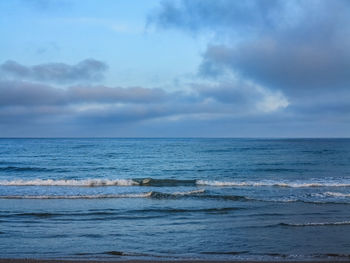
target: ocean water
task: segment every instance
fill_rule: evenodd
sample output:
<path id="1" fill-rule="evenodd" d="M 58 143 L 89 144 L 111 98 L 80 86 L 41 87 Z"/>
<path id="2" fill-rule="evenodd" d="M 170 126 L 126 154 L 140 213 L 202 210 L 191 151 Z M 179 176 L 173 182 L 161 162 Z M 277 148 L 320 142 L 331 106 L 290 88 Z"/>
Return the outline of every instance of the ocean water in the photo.
<path id="1" fill-rule="evenodd" d="M 38 258 L 122 260 L 129 259 L 205 259 L 234 260 L 238 259 L 291 260 L 350 259 L 350 140 L 346 139 L 0 139 L 0 258 Z"/>

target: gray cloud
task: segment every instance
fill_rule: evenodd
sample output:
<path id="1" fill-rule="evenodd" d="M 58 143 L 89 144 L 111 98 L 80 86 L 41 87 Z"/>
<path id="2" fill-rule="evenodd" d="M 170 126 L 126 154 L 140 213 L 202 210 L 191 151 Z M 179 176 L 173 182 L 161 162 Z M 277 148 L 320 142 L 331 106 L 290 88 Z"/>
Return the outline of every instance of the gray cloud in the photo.
<path id="1" fill-rule="evenodd" d="M 344 48 L 327 45 L 327 43 L 321 43 L 317 45 L 310 43 L 302 43 L 296 46 L 294 42 L 283 41 L 279 41 L 275 39 L 260 39 L 252 42 L 243 44 L 235 47 L 219 46 L 209 46 L 206 52 L 200 70 L 202 75 L 218 77 L 222 73 L 222 69 L 229 69 L 243 77 L 255 81 L 273 89 L 277 89 L 282 90 L 291 96 L 300 95 L 304 93 L 308 94 L 317 90 L 332 89 L 330 90 L 347 89 L 350 83 L 350 50 Z"/>
<path id="2" fill-rule="evenodd" d="M 245 113 L 246 115 L 260 113 L 264 113 L 282 110 L 288 106 L 289 102 L 280 92 L 272 92 L 261 87 L 251 82 L 247 82 L 240 80 L 229 79 L 215 84 L 194 84 L 193 87 L 204 100 L 210 99 L 216 101 L 223 109 L 225 106 L 232 115 L 233 111 L 236 115 L 241 115 Z"/>
<path id="3" fill-rule="evenodd" d="M 254 84 L 236 81 L 218 84 L 193 84 L 191 92 L 176 92 L 170 93 L 160 89 L 130 88 L 115 88 L 100 86 L 76 86 L 64 88 L 57 88 L 47 85 L 26 82 L 2 81 L 0 85 L 0 136 L 7 136 L 176 136 L 243 136 L 257 136 L 256 131 L 259 131 L 259 136 L 272 136 L 271 131 L 278 131 L 274 135 L 292 135 L 292 128 L 310 125 L 310 118 L 300 116 L 298 110 L 309 111 L 312 115 L 315 108 L 303 109 L 308 104 L 300 101 L 301 105 L 282 110 L 274 110 L 263 113 L 259 105 L 276 94 L 267 94 Z M 323 109 L 323 116 L 318 115 L 324 125 L 335 122 L 327 117 L 328 112 L 344 111 L 336 96 L 332 96 L 333 108 Z M 325 101 L 329 102 L 329 97 L 315 96 L 315 104 L 319 105 Z M 310 128 L 310 132 L 317 130 L 315 125 Z M 334 129 L 338 129 L 340 125 L 333 125 Z M 350 97 L 344 97 L 344 103 Z"/>
<path id="4" fill-rule="evenodd" d="M 341 101 L 339 107 L 334 107 L 334 102 L 330 98 L 348 97 L 350 81 L 350 52 L 349 48 L 350 40 L 350 2 L 346 0 L 312 0 L 308 1 L 260 0 L 237 1 L 223 0 L 219 1 L 201 0 L 182 0 L 178 1 L 163 1 L 156 13 L 152 14 L 150 21 L 163 28 L 176 28 L 189 32 L 200 33 L 205 30 L 215 34 L 203 55 L 203 59 L 199 67 L 200 76 L 211 79 L 219 83 L 229 75 L 233 75 L 244 82 L 252 82 L 268 91 L 280 91 L 287 96 L 292 110 L 301 114 L 308 114 L 316 110 L 321 114 L 322 110 L 332 109 L 339 114 L 348 114 L 349 102 Z M 219 88 L 215 91 L 216 97 L 227 101 L 226 93 L 237 93 L 237 88 L 223 91 Z M 247 88 L 244 84 L 241 89 Z M 246 89 L 243 94 L 249 93 Z"/>
<path id="5" fill-rule="evenodd" d="M 82 86 L 76 86 L 74 87 L 70 87 L 67 91 L 67 96 L 73 101 L 86 103 L 93 102 L 114 103 L 112 102 L 133 103 L 153 103 L 162 101 L 166 100 L 170 96 L 164 90 L 160 89 L 150 89 L 138 87 L 123 88 L 117 87 L 113 88 L 104 86 L 94 86 L 90 87 Z"/>
<path id="6" fill-rule="evenodd" d="M 65 95 L 63 90 L 51 87 L 46 85 L 40 84 L 35 84 L 26 82 L 12 81 L 0 81 L 0 107 L 9 106 L 31 106 L 52 105 L 56 105 L 65 103 Z"/>
<path id="7" fill-rule="evenodd" d="M 63 63 L 52 63 L 42 64 L 31 66 L 27 66 L 23 65 L 11 60 L 9 60 L 0 65 L 0 77 L 5 78 L 13 78 L 17 80 L 30 80 L 53 83 L 57 83 L 61 84 L 79 82 L 88 82 L 101 80 L 103 78 L 103 74 L 107 69 L 107 65 L 100 61 L 93 59 L 86 59 L 74 65 L 70 65 Z"/>
<path id="8" fill-rule="evenodd" d="M 93 128 L 93 131 L 97 126 L 110 127 L 117 127 L 125 125 L 140 125 L 147 122 L 172 123 L 180 123 L 198 119 L 205 122 L 220 118 L 228 118 L 234 116 L 253 116 L 260 113 L 260 107 L 271 94 L 266 94 L 253 85 L 246 83 L 236 83 L 241 86 L 245 85 L 246 89 L 234 91 L 223 82 L 219 87 L 206 84 L 196 84 L 192 86 L 191 92 L 168 92 L 162 89 L 150 89 L 139 87 L 128 88 L 99 86 L 72 86 L 64 88 L 58 88 L 53 86 L 22 81 L 0 81 L 0 125 L 9 130 L 9 126 L 28 127 L 32 125 L 39 127 L 44 127 L 61 125 L 65 127 L 74 127 L 80 130 Z M 272 114 L 276 109 L 267 109 L 265 114 Z"/>
<path id="9" fill-rule="evenodd" d="M 96 126 L 118 126 L 166 116 L 170 116 L 177 111 L 173 104 L 169 99 L 173 95 L 160 89 L 148 89 L 139 87 L 123 88 L 116 87 L 116 88 L 101 86 L 75 86 L 64 88 L 58 88 L 48 85 L 19 81 L 0 81 L 0 136 L 21 136 L 21 131 L 25 130 L 26 137 L 30 134 L 36 135 L 40 134 L 40 130 L 45 129 L 49 131 L 45 136 L 63 136 L 63 131 L 70 132 L 68 136 L 72 136 L 78 129 L 80 133 L 85 130 L 96 130 Z M 14 135 L 15 130 L 20 133 Z M 57 131 L 61 131 L 61 133 L 56 134 Z"/>
<path id="10" fill-rule="evenodd" d="M 165 101 L 169 95 L 164 91 L 160 89 L 149 89 L 138 87 L 125 88 L 115 87 L 115 88 L 103 86 L 74 86 L 63 89 L 64 88 L 57 88 L 47 85 L 33 83 L 20 81 L 0 81 L 0 106 L 33 106 L 56 105 L 86 104 L 97 103 L 153 103 Z"/>
<path id="11" fill-rule="evenodd" d="M 229 104 L 238 104 L 240 107 L 243 104 L 249 104 L 247 105 L 253 104 L 253 102 L 258 100 L 261 98 L 261 94 L 252 86 L 248 85 L 244 83 L 238 83 L 234 84 L 230 83 L 224 83 L 217 85 L 193 85 L 198 91 L 201 96 L 206 97 L 212 98 L 222 103 Z M 242 88 L 243 84 L 246 87 Z"/>

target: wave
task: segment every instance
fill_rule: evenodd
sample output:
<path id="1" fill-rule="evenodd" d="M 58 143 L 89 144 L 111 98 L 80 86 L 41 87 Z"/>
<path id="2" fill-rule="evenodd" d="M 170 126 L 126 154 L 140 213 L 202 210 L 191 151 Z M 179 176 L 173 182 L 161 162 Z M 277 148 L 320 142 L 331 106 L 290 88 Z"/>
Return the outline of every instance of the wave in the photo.
<path id="1" fill-rule="evenodd" d="M 75 218 L 95 216 L 103 216 L 103 218 L 107 218 L 121 215 L 121 210 L 115 210 L 113 211 L 101 211 L 73 212 L 61 212 L 57 213 L 45 212 L 39 212 L 17 213 L 6 213 L 4 214 L 0 213 L 0 218 L 15 218 L 19 217 L 30 218 L 32 217 L 40 219 L 52 218 L 65 217 L 73 217 Z M 244 208 L 236 207 L 220 207 L 216 208 L 191 208 L 187 209 L 175 208 L 156 208 L 144 209 L 128 210 L 123 212 L 126 214 L 143 214 L 141 215 L 150 214 L 170 214 L 193 213 L 220 214 L 224 214 L 233 211 L 241 210 Z"/>
<path id="2" fill-rule="evenodd" d="M 295 203 L 300 202 L 300 203 L 324 205 L 331 204 L 340 204 L 349 205 L 349 202 L 320 201 L 305 200 L 297 199 L 276 199 L 274 200 L 254 198 L 246 196 L 232 195 L 223 195 L 205 194 L 205 189 L 192 191 L 184 192 L 179 192 L 169 193 L 153 191 L 141 193 L 117 194 L 104 194 L 82 195 L 4 195 L 0 196 L 0 199 L 110 199 L 133 198 L 163 199 L 178 199 L 187 198 L 220 200 L 224 201 L 247 202 L 256 202 L 279 203 Z M 290 224 L 290 226 L 302 226 L 295 224 L 297 225 Z M 287 224 L 281 223 L 280 225 L 289 225 Z M 317 225 L 312 223 L 307 225 Z M 206 211 L 210 213 L 210 210 Z M 215 212 L 214 210 L 211 212 Z"/>
<path id="3" fill-rule="evenodd" d="M 345 183 L 343 182 L 299 182 L 277 181 L 223 181 L 216 181 L 198 180 L 196 185 L 203 185 L 212 186 L 225 187 L 229 186 L 234 187 L 262 187 L 266 186 L 271 187 L 283 187 L 296 188 L 319 187 L 350 187 L 350 182 Z"/>
<path id="4" fill-rule="evenodd" d="M 350 254 L 343 254 L 331 253 L 328 253 L 324 254 L 312 254 L 312 256 L 317 258 L 318 257 L 323 258 L 321 257 L 326 258 L 350 258 Z"/>
<path id="5" fill-rule="evenodd" d="M 325 192 L 324 195 L 334 197 L 350 197 L 350 193 L 346 193 L 334 192 Z"/>
<path id="6" fill-rule="evenodd" d="M 0 185 L 3 186 L 71 186 L 90 187 L 113 186 L 168 186 L 196 186 L 196 180 L 186 180 L 164 179 L 156 179 L 148 178 L 144 179 L 116 179 L 115 180 L 109 179 L 97 179 L 75 180 L 61 180 L 45 179 L 23 180 L 0 180 Z"/>
<path id="7" fill-rule="evenodd" d="M 317 222 L 299 223 L 281 223 L 277 225 L 284 226 L 299 227 L 316 226 L 335 226 L 346 225 L 350 225 L 350 221 L 343 221 L 339 222 Z"/>
<path id="8" fill-rule="evenodd" d="M 0 199 L 102 199 L 125 198 L 147 198 L 162 199 L 166 199 L 177 198 L 187 196 L 194 196 L 205 192 L 204 188 L 197 190 L 189 191 L 185 192 L 181 192 L 167 193 L 153 191 L 142 193 L 120 194 L 109 194 L 87 195 L 8 195 L 0 196 Z"/>
<path id="9" fill-rule="evenodd" d="M 159 179 L 149 178 L 145 178 L 143 179 L 133 179 L 134 182 L 141 186 L 196 186 L 197 182 L 196 180 L 188 180 L 168 179 Z"/>
<path id="10" fill-rule="evenodd" d="M 200 252 L 200 254 L 215 255 L 235 255 L 246 254 L 250 252 L 248 251 L 229 251 L 225 252 L 215 251 L 207 251 L 205 252 Z"/>
<path id="11" fill-rule="evenodd" d="M 186 186 L 203 186 L 226 187 L 275 187 L 298 188 L 321 187 L 350 187 L 350 181 L 308 181 L 276 181 L 272 180 L 252 181 L 228 181 L 206 180 L 200 180 L 190 179 L 186 180 L 168 179 L 140 178 L 133 179 L 91 179 L 81 180 L 67 179 L 68 180 L 61 179 L 57 180 L 51 179 L 42 179 L 24 180 L 20 179 L 16 180 L 0 180 L 0 186 L 66 186 L 89 187 L 116 186 L 146 186 L 163 187 Z"/>
<path id="12" fill-rule="evenodd" d="M 149 193 L 144 193 L 142 194 L 117 194 L 115 195 L 111 194 L 91 195 L 14 195 L 0 196 L 0 199 L 98 199 L 119 198 L 142 198 L 149 197 Z"/>
<path id="13" fill-rule="evenodd" d="M 33 180 L 0 180 L 0 185 L 3 186 L 75 186 L 88 187 L 111 186 L 126 186 L 139 185 L 138 183 L 132 180 L 128 179 L 119 179 L 115 180 L 103 179 L 98 179 L 76 180 L 64 180 L 42 179 L 35 179 Z"/>
<path id="14" fill-rule="evenodd" d="M 104 253 L 104 254 L 118 256 L 123 256 L 128 255 L 123 252 L 119 251 L 107 251 L 105 252 Z"/>
<path id="15" fill-rule="evenodd" d="M 188 191 L 184 192 L 176 192 L 170 193 L 154 191 L 139 193 L 117 194 L 106 194 L 84 195 L 6 195 L 0 196 L 0 199 L 105 199 L 128 198 L 140 198 L 163 199 L 176 199 L 188 197 L 194 198 L 209 199 L 213 199 L 233 201 L 265 201 L 251 198 L 245 196 L 233 195 L 222 195 L 206 194 L 206 189 L 199 189 L 197 190 Z"/>
<path id="16" fill-rule="evenodd" d="M 40 212 L 33 212 L 31 213 L 24 213 L 6 214 L 2 214 L 1 213 L 0 218 L 17 217 L 29 217 L 44 218 L 48 218 L 50 217 L 62 215 L 63 214 L 58 213 Z"/>
<path id="17" fill-rule="evenodd" d="M 274 263 L 277 257 L 285 261 L 286 259 L 295 261 L 296 260 L 301 262 L 305 261 L 305 259 L 309 260 L 322 259 L 329 259 L 333 258 L 338 259 L 350 258 L 350 254 L 327 253 L 321 254 L 323 253 L 303 254 L 294 254 L 272 253 L 254 253 L 247 251 L 207 251 L 199 252 L 199 254 L 216 256 L 223 255 L 239 256 L 240 255 L 247 255 L 246 259 L 259 257 L 265 259 L 262 261 L 273 258 Z M 114 251 L 107 251 L 100 253 L 93 253 L 89 252 L 83 253 L 77 253 L 74 255 L 85 256 L 94 255 L 98 254 L 102 254 L 114 256 L 137 256 L 157 258 L 161 258 L 164 256 L 139 253 L 132 252 Z M 178 260 L 183 258 L 168 255 L 164 258 L 175 258 Z M 265 258 L 266 255 L 269 258 Z"/>
<path id="18" fill-rule="evenodd" d="M 181 192 L 167 193 L 154 191 L 148 192 L 148 196 L 146 197 L 157 199 L 170 199 L 179 198 L 187 196 L 196 196 L 205 192 L 205 190 L 204 189 L 200 189 L 198 190 L 189 191 L 185 192 Z"/>
<path id="19" fill-rule="evenodd" d="M 30 167 L 12 166 L 6 166 L 4 167 L 0 167 L 0 171 L 9 172 L 68 172 L 68 170 L 59 168 L 53 168 L 35 167 Z"/>
<path id="20" fill-rule="evenodd" d="M 199 254 L 216 256 L 221 255 L 230 255 L 234 256 L 241 255 L 247 255 L 246 259 L 260 257 L 258 258 L 263 258 L 267 256 L 264 261 L 273 257 L 273 261 L 275 262 L 276 258 L 281 258 L 284 262 L 286 259 L 295 261 L 296 260 L 302 262 L 306 259 L 312 260 L 317 259 L 328 259 L 332 258 L 339 259 L 350 258 L 350 254 L 327 253 L 321 254 L 323 253 L 303 254 L 293 254 L 271 253 L 253 253 L 250 251 L 205 251 L 203 252 L 199 252 Z M 107 251 L 100 253 L 93 253 L 89 252 L 81 253 L 77 253 L 74 255 L 83 256 L 96 256 L 96 254 L 102 254 L 114 256 L 137 256 L 157 258 L 162 258 L 163 256 L 147 254 L 130 252 L 114 251 Z M 183 259 L 168 255 L 164 258 L 170 258 Z"/>
<path id="21" fill-rule="evenodd" d="M 107 194 L 85 195 L 6 195 L 0 196 L 0 199 L 106 199 L 129 198 L 138 198 L 161 199 L 174 199 L 189 198 L 210 199 L 228 201 L 252 201 L 271 202 L 269 201 L 259 200 L 243 196 L 233 195 L 217 195 L 205 194 L 204 188 L 199 190 L 184 192 L 179 192 L 169 193 L 153 191 L 143 193 L 131 194 Z"/>

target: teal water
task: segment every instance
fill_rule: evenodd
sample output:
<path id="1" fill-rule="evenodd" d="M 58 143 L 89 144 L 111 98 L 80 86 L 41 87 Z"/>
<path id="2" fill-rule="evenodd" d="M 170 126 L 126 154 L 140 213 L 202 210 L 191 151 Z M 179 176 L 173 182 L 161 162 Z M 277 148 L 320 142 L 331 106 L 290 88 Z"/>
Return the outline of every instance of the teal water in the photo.
<path id="1" fill-rule="evenodd" d="M 223 260 L 246 259 L 287 260 L 296 259 L 350 259 L 350 139 L 104 139 L 0 139 L 0 258 L 25 258 L 114 259 L 219 259 Z"/>

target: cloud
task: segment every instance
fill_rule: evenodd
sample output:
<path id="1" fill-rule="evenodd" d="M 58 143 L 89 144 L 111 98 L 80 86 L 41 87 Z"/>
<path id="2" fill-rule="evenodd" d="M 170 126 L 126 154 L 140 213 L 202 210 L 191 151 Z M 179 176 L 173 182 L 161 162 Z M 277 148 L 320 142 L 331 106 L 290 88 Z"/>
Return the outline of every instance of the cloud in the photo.
<path id="1" fill-rule="evenodd" d="M 48 85 L 19 81 L 0 81 L 0 136 L 50 136 L 155 136 L 257 136 L 257 130 L 260 136 L 271 136 L 273 130 L 277 136 L 279 131 L 288 135 L 292 134 L 292 129 L 310 123 L 310 118 L 302 117 L 297 110 L 309 111 L 309 117 L 313 114 L 314 107 L 303 109 L 307 104 L 302 102 L 297 108 L 287 107 L 288 101 L 278 92 L 270 92 L 255 84 L 233 80 L 217 84 L 203 83 L 193 84 L 190 92 L 168 92 L 162 89 L 130 88 L 117 88 L 102 86 L 73 86 L 65 88 L 59 88 Z M 323 108 L 322 123 L 332 123 L 334 119 L 328 118 L 326 114 L 344 110 L 334 95 L 333 100 L 333 108 Z M 315 102 L 318 106 L 326 97 L 315 97 Z M 343 129 L 337 133 L 343 134 L 347 131 Z M 344 96 L 345 103 L 349 98 Z"/>
<path id="2" fill-rule="evenodd" d="M 251 0 L 243 1 L 221 0 L 216 1 L 206 0 L 194 0 L 170 1 L 166 0 L 161 2 L 159 9 L 149 16 L 149 23 L 153 23 L 162 28 L 179 28 L 186 31 L 197 32 L 208 30 L 220 31 L 225 30 L 240 32 L 250 30 L 255 31 L 261 28 L 274 25 L 275 20 L 275 16 L 281 8 L 286 8 L 285 1 L 275 0 Z"/>
<path id="3" fill-rule="evenodd" d="M 69 83 L 98 81 L 103 78 L 103 74 L 108 68 L 106 64 L 100 61 L 93 59 L 86 59 L 74 65 L 70 65 L 63 63 L 52 63 L 42 64 L 31 66 L 27 66 L 20 64 L 15 61 L 9 60 L 0 65 L 0 77 L 5 78 L 12 78 L 18 80 L 30 80 L 53 83 L 65 84 Z"/>
<path id="4" fill-rule="evenodd" d="M 150 89 L 142 87 L 112 87 L 92 84 L 102 78 L 108 66 L 99 60 L 85 60 L 75 65 L 60 63 L 51 63 L 29 66 L 13 61 L 8 61 L 0 65 L 0 135 L 8 134 L 20 127 L 18 134 L 40 134 L 40 130 L 49 129 L 51 135 L 70 136 L 121 136 L 260 136 L 348 136 L 350 129 L 350 18 L 350 2 L 346 0 L 249 0 L 243 1 L 221 0 L 165 0 L 160 3 L 159 8 L 149 16 L 148 22 L 160 29 L 177 29 L 195 37 L 203 34 L 207 44 L 198 67 L 198 75 L 192 78 L 189 84 L 181 80 L 178 91 L 170 92 L 164 89 Z M 105 22 L 82 19 L 82 23 L 98 23 Z M 63 88 L 58 88 L 55 84 L 68 84 Z"/>
<path id="5" fill-rule="evenodd" d="M 67 92 L 67 96 L 71 98 L 73 101 L 86 103 L 91 102 L 96 102 L 111 103 L 115 102 L 130 103 L 153 103 L 166 100 L 170 96 L 164 90 L 160 89 L 151 89 L 139 87 L 135 87 L 125 88 L 117 87 L 113 88 L 104 86 L 95 86 L 91 87 L 81 86 L 76 86 L 74 87 L 70 87 Z"/>
<path id="6" fill-rule="evenodd" d="M 278 39 L 259 39 L 233 47 L 228 47 L 223 45 L 209 46 L 206 52 L 203 56 L 203 60 L 200 70 L 201 75 L 216 77 L 228 69 L 244 78 L 249 79 L 271 88 L 284 91 L 287 95 L 296 96 L 304 93 L 308 94 L 316 90 L 320 91 L 330 89 L 334 90 L 343 89 L 347 89 L 350 83 L 350 51 L 344 47 L 337 47 L 325 42 L 318 44 L 310 43 L 306 41 L 297 45 L 292 41 L 282 41 Z"/>
<path id="7" fill-rule="evenodd" d="M 56 105 L 65 103 L 64 91 L 56 88 L 52 88 L 49 86 L 41 84 L 37 84 L 25 82 L 13 81 L 0 81 L 0 107 L 9 106 L 28 106 L 51 105 Z"/>
<path id="8" fill-rule="evenodd" d="M 20 81 L 0 81 L 0 136 L 38 136 L 39 133 L 43 136 L 63 136 L 65 130 L 69 133 L 65 136 L 73 136 L 82 132 L 98 130 L 96 126 L 111 127 L 109 126 L 117 127 L 123 125 L 171 115 L 178 110 L 173 105 L 176 99 L 169 103 L 169 99 L 174 95 L 159 89 L 148 89 L 140 87 L 122 88 L 118 87 L 94 86 L 72 86 L 65 88 L 59 88 L 49 85 Z M 47 130 L 48 133 L 41 133 L 42 130 Z"/>
<path id="9" fill-rule="evenodd" d="M 331 112 L 347 116 L 349 102 L 339 98 L 349 97 L 350 75 L 350 36 L 350 2 L 345 0 L 312 0 L 308 1 L 260 0 L 235 1 L 225 0 L 215 1 L 205 0 L 181 0 L 177 1 L 162 1 L 157 11 L 150 16 L 150 22 L 162 28 L 175 28 L 187 32 L 199 34 L 209 32 L 213 34 L 198 69 L 199 76 L 220 83 L 230 75 L 244 83 L 250 82 L 263 88 L 266 93 L 275 94 L 274 99 L 267 100 L 272 105 L 276 98 L 284 106 L 287 100 L 289 109 L 301 115 L 306 115 L 317 112 L 321 115 L 325 111 L 332 109 Z M 228 100 L 233 97 L 239 99 L 238 89 L 232 82 L 232 91 L 219 89 L 215 91 L 216 97 L 222 100 Z M 247 85 L 241 85 L 240 89 L 244 89 L 243 94 L 247 95 Z M 337 98 L 339 102 L 338 107 L 334 107 L 334 102 Z"/>
<path id="10" fill-rule="evenodd" d="M 72 125 L 81 129 L 93 129 L 97 126 L 114 127 L 154 121 L 160 120 L 164 123 L 180 123 L 192 120 L 212 121 L 216 119 L 243 116 L 247 117 L 264 114 L 271 114 L 286 107 L 287 103 L 284 98 L 275 93 L 268 93 L 262 88 L 250 83 L 236 83 L 237 87 L 226 86 L 231 84 L 222 83 L 218 86 L 202 83 L 197 83 L 192 86 L 190 91 L 182 91 L 170 92 L 157 88 L 130 87 L 128 88 L 86 85 L 72 86 L 61 88 L 46 84 L 42 84 L 23 81 L 6 80 L 0 82 L 0 125 L 12 125 L 21 127 L 31 125 L 42 127 L 49 125 L 59 125 L 68 126 Z"/>
<path id="11" fill-rule="evenodd" d="M 100 103 L 144 103 L 144 104 L 161 102 L 166 100 L 170 95 L 160 89 L 149 89 L 138 87 L 127 88 L 99 86 L 73 86 L 63 89 L 41 84 L 19 81 L 0 81 L 0 107 L 5 106 L 34 106 L 57 105 L 66 105 Z"/>
<path id="12" fill-rule="evenodd" d="M 259 35 L 274 32 L 291 31 L 295 29 L 301 34 L 313 32 L 317 34 L 328 31 L 341 30 L 345 28 L 338 28 L 339 24 L 349 20 L 348 16 L 350 5 L 349 1 L 345 0 L 312 0 L 308 1 L 296 0 L 287 1 L 283 0 L 250 0 L 242 1 L 220 0 L 216 1 L 206 0 L 163 0 L 160 5 L 149 17 L 149 23 L 152 23 L 162 28 L 176 28 L 187 31 L 216 31 L 224 28 L 226 34 L 237 32 L 244 34 L 243 38 Z M 316 27 L 320 25 L 324 26 L 321 29 Z"/>
<path id="13" fill-rule="evenodd" d="M 207 99 L 210 98 L 216 100 L 216 101 L 225 105 L 229 105 L 230 109 L 240 114 L 243 112 L 248 113 L 255 113 L 259 112 L 263 113 L 277 111 L 286 108 L 289 104 L 288 100 L 279 92 L 273 92 L 251 82 L 247 82 L 240 80 L 229 79 L 220 83 L 205 85 L 207 84 L 198 85 L 197 83 L 194 87 L 202 97 Z"/>

